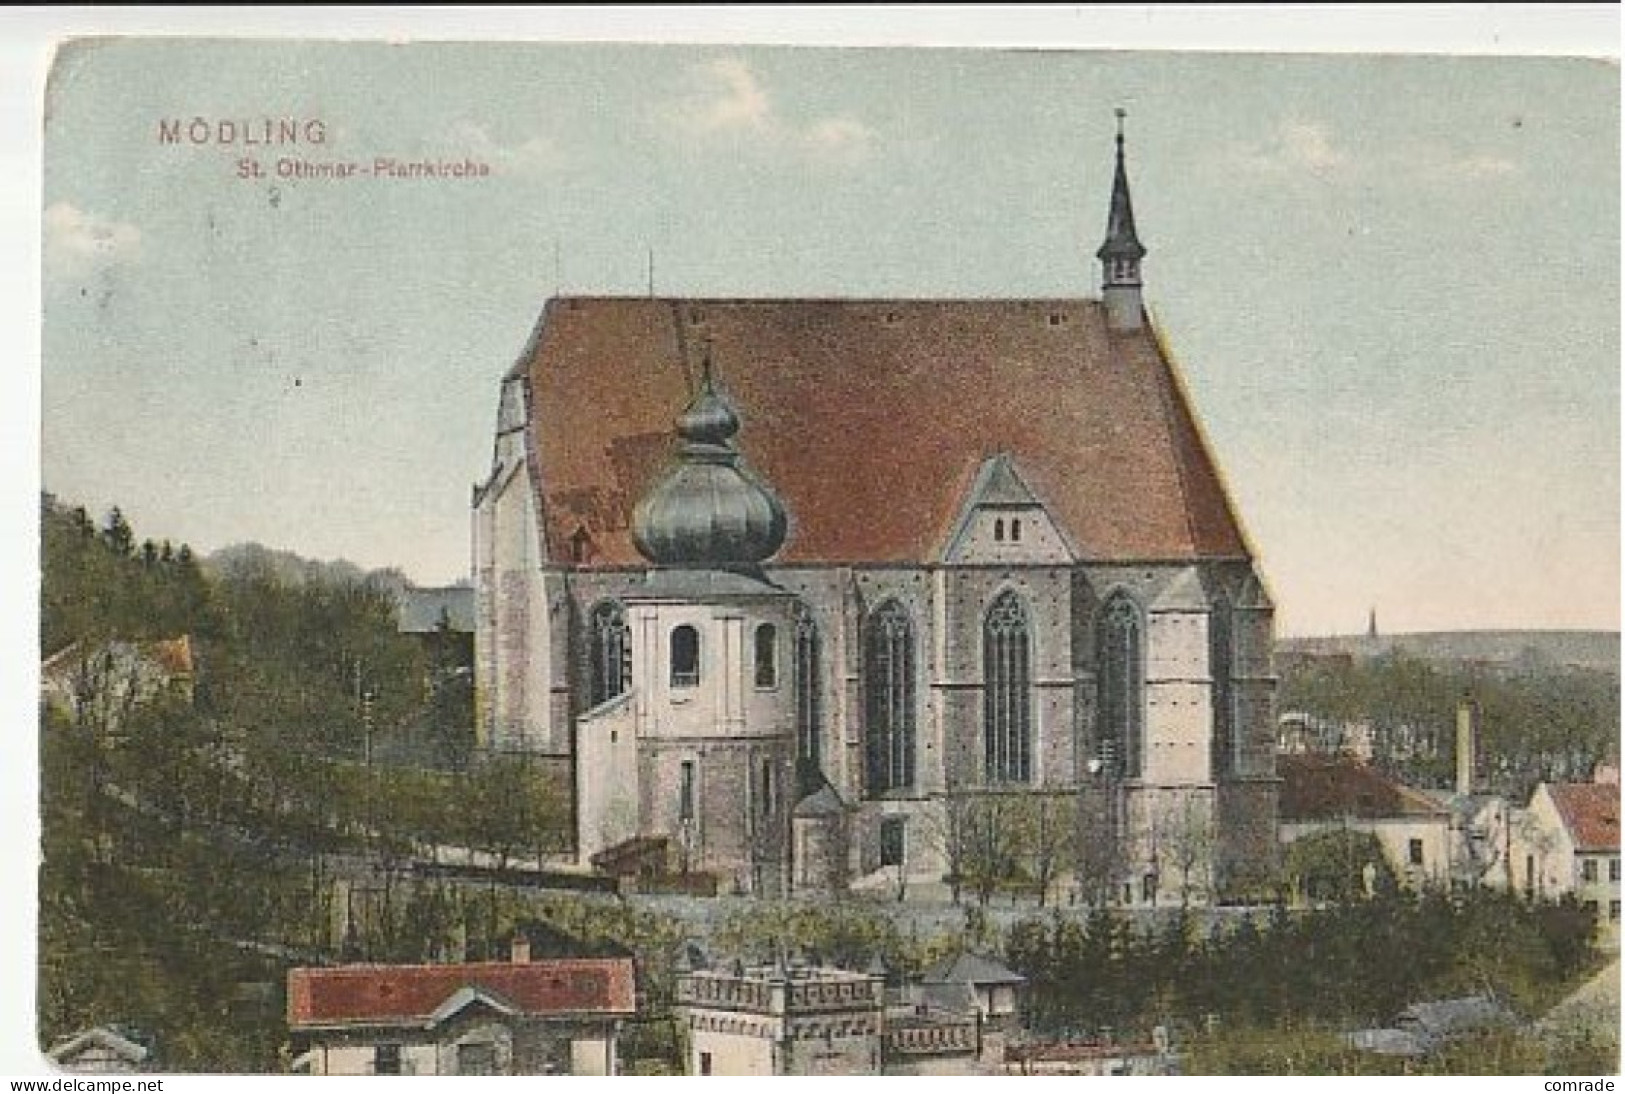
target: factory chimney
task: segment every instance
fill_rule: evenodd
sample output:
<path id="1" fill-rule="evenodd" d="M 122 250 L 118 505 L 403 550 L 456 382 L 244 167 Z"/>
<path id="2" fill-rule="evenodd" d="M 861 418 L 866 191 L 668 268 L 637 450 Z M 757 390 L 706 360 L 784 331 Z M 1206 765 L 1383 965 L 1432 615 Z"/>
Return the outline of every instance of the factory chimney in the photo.
<path id="1" fill-rule="evenodd" d="M 1470 697 L 1464 695 L 1458 704 L 1456 722 L 1456 794 L 1463 796 L 1471 795 L 1473 788 L 1475 771 L 1476 729 L 1475 723 L 1476 717 L 1475 705 Z"/>

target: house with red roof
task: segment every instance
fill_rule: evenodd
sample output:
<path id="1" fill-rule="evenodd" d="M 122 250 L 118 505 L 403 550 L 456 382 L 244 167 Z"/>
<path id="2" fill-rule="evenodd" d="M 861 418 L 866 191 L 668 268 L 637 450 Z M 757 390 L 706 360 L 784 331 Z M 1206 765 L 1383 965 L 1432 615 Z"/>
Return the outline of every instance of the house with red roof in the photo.
<path id="1" fill-rule="evenodd" d="M 637 1011 L 632 957 L 531 958 L 529 940 L 518 937 L 508 961 L 453 964 L 391 965 L 362 964 L 290 970 L 288 978 L 288 1025 L 293 1041 L 294 1071 L 324 1075 L 612 1075 L 617 1071 L 616 1040 L 620 1024 Z"/>
<path id="2" fill-rule="evenodd" d="M 1513 826 L 1512 872 L 1515 884 L 1532 894 L 1552 898 L 1571 894 L 1607 924 L 1620 922 L 1620 788 L 1616 774 L 1612 780 L 1586 783 L 1540 783 L 1533 792 L 1527 809 Z"/>
<path id="3" fill-rule="evenodd" d="M 1269 869 L 1277 846 L 1272 602 L 1172 354 L 1142 303 L 1142 258 L 1120 130 L 1115 163 L 1102 156 L 1101 191 L 1110 190 L 1099 296 L 991 299 L 552 298 L 500 387 L 491 470 L 473 489 L 477 735 L 487 747 L 553 756 L 575 773 L 576 865 L 635 841 L 666 840 L 680 873 L 710 873 L 721 891 L 777 895 L 896 883 L 899 892 L 939 892 L 951 865 L 949 803 L 970 794 L 1039 794 L 1102 818 L 1078 864 L 1093 892 L 1154 904 L 1164 863 L 1156 833 L 1173 817 L 1203 833 L 1204 861 L 1185 873 L 1209 890 Z"/>
<path id="4" fill-rule="evenodd" d="M 186 703 L 192 703 L 195 679 L 195 656 L 193 640 L 188 634 L 171 638 L 139 641 L 116 639 L 97 644 L 74 641 L 42 661 L 40 668 L 40 700 L 43 705 L 80 725 L 111 733 L 121 732 L 136 709 L 167 693 Z"/>

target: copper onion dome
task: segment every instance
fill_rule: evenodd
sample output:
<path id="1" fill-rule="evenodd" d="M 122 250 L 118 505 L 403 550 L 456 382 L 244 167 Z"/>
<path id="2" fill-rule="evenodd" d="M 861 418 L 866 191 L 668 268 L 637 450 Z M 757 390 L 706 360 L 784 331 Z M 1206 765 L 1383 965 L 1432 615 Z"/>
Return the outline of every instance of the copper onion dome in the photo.
<path id="1" fill-rule="evenodd" d="M 675 423 L 681 442 L 677 462 L 658 478 L 633 510 L 632 533 L 636 548 L 654 565 L 753 569 L 777 552 L 786 538 L 787 519 L 784 507 L 769 487 L 743 467 L 734 439 L 740 428 L 739 416 L 713 386 L 710 356 L 706 355 L 700 389 Z"/>

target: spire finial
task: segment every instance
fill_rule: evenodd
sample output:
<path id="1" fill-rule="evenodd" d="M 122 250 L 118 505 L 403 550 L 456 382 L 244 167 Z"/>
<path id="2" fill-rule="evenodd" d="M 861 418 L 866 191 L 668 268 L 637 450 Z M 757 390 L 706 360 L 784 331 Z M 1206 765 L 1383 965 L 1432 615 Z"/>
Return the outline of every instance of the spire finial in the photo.
<path id="1" fill-rule="evenodd" d="M 707 334 L 702 343 L 702 367 L 701 390 L 707 392 L 714 392 L 714 372 L 712 338 Z"/>
<path id="2" fill-rule="evenodd" d="M 1116 139 L 1119 155 L 1122 154 L 1124 143 L 1124 122 L 1127 113 L 1125 108 L 1117 107 L 1114 112 L 1117 126 Z"/>

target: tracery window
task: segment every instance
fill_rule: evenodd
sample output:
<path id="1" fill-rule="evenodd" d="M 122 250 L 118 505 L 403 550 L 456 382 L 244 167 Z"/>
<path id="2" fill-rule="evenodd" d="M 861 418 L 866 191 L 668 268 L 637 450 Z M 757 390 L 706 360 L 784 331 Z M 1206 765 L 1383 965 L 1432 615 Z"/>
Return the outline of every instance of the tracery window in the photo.
<path id="1" fill-rule="evenodd" d="M 911 621 L 904 607 L 894 600 L 884 603 L 872 613 L 866 625 L 865 654 L 866 771 L 868 792 L 877 793 L 913 786 L 915 770 L 915 688 L 914 639 Z"/>
<path id="2" fill-rule="evenodd" d="M 1097 756 L 1109 773 L 1137 778 L 1143 771 L 1144 654 L 1140 610 L 1126 594 L 1116 594 L 1102 607 L 1097 632 L 1097 648 L 1100 677 L 1099 730 L 1097 737 Z"/>
<path id="3" fill-rule="evenodd" d="M 795 612 L 795 661 L 796 723 L 799 758 L 814 765 L 821 764 L 820 655 L 820 644 L 817 626 L 810 611 L 804 604 L 798 603 Z"/>
<path id="4" fill-rule="evenodd" d="M 1007 591 L 995 600 L 984 621 L 984 733 L 986 778 L 995 782 L 1030 782 L 1032 774 L 1032 731 L 1030 681 L 1030 639 L 1027 613 L 1017 594 Z"/>
<path id="5" fill-rule="evenodd" d="M 622 694 L 629 688 L 631 680 L 631 650 L 630 635 L 623 606 L 616 601 L 605 601 L 595 606 L 590 617 L 590 652 L 589 707 L 595 707 Z"/>

